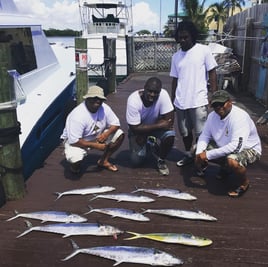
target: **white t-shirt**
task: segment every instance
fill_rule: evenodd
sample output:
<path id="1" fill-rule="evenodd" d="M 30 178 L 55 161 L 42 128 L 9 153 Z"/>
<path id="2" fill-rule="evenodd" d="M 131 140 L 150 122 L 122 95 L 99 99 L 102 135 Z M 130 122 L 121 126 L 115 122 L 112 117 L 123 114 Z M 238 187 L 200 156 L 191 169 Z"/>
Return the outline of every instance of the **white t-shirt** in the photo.
<path id="1" fill-rule="evenodd" d="M 137 90 L 132 93 L 128 98 L 127 102 L 126 119 L 128 124 L 131 125 L 138 125 L 142 123 L 147 124 L 152 124 L 156 122 L 159 118 L 160 115 L 163 115 L 170 112 L 174 109 L 169 95 L 167 91 L 165 89 L 161 89 L 159 96 L 157 100 L 153 105 L 149 107 L 145 107 L 142 101 L 141 97 L 139 93 L 141 91 L 143 91 L 143 89 L 139 90 Z"/>
<path id="2" fill-rule="evenodd" d="M 120 122 L 118 118 L 112 110 L 107 104 L 103 103 L 96 113 L 91 113 L 87 108 L 84 101 L 71 111 L 66 120 L 65 128 L 61 137 L 62 139 L 66 139 L 69 144 L 77 143 L 80 138 L 82 138 L 88 141 L 95 140 L 97 136 L 101 133 L 106 129 L 112 125 L 116 126 L 120 126 Z"/>
<path id="3" fill-rule="evenodd" d="M 178 79 L 175 97 L 174 104 L 177 108 L 182 109 L 194 108 L 206 105 L 208 104 L 207 90 L 207 86 L 208 76 L 207 72 L 213 69 L 218 65 L 209 47 L 206 45 L 196 43 L 192 48 L 187 51 L 178 50 L 172 57 L 171 65 L 170 76 Z"/>
<path id="4" fill-rule="evenodd" d="M 209 160 L 214 159 L 228 155 L 234 153 L 239 152 L 244 149 L 248 149 L 252 148 L 260 154 L 262 150 L 261 147 L 261 143 L 254 123 L 247 112 L 238 107 L 233 105 L 230 113 L 222 120 L 221 120 L 219 115 L 214 111 L 209 114 L 207 120 L 205 124 L 202 132 L 198 139 L 196 154 L 198 154 L 205 150 L 210 140 L 214 140 L 217 144 L 218 148 L 206 151 L 206 155 Z"/>

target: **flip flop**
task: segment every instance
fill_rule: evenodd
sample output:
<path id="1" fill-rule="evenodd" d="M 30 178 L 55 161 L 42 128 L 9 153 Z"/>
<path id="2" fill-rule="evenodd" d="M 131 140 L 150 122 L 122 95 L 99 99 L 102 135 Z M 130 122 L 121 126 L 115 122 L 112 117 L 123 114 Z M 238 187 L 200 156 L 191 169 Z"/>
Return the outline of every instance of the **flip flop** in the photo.
<path id="1" fill-rule="evenodd" d="M 97 163 L 99 168 L 107 169 L 108 170 L 113 172 L 117 172 L 118 170 L 118 169 L 115 164 L 110 163 L 106 165 L 101 165 L 99 162 Z"/>
<path id="2" fill-rule="evenodd" d="M 248 189 L 249 187 L 249 183 L 247 186 L 243 186 L 243 185 L 240 186 L 236 189 L 232 191 L 230 191 L 228 192 L 228 196 L 235 198 L 242 196 Z"/>

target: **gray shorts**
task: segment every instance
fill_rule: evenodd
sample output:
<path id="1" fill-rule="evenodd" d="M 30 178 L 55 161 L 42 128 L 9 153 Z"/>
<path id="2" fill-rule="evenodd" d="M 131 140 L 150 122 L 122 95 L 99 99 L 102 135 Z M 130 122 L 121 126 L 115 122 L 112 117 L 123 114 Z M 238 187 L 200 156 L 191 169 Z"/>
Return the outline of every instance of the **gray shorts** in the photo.
<path id="1" fill-rule="evenodd" d="M 177 125 L 181 136 L 184 137 L 188 136 L 189 134 L 190 133 L 194 130 L 195 137 L 198 137 L 201 133 L 202 131 L 208 115 L 208 107 L 206 106 L 202 106 L 200 107 L 183 110 L 176 108 Z"/>

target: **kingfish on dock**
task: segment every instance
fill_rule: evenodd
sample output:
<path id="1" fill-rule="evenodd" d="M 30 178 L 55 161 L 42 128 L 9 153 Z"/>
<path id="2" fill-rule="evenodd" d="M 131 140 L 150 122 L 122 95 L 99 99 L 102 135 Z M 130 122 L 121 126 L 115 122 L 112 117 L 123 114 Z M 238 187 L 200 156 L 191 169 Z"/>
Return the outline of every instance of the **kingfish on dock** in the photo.
<path id="1" fill-rule="evenodd" d="M 86 222 L 87 220 L 87 218 L 81 216 L 73 213 L 61 211 L 42 211 L 23 213 L 18 213 L 15 211 L 17 214 L 14 216 L 6 220 L 9 221 L 10 221 L 20 217 L 31 219 L 35 219 L 43 221 L 42 222 L 42 223 L 50 221 L 53 222 L 66 222 L 64 223 L 74 222 L 78 223 L 79 222 Z"/>
<path id="2" fill-rule="evenodd" d="M 169 243 L 180 244 L 190 246 L 204 247 L 212 244 L 212 240 L 203 237 L 197 236 L 191 235 L 193 234 L 189 234 L 181 233 L 183 234 L 171 233 L 151 233 L 143 234 L 132 232 L 127 231 L 127 233 L 131 234 L 134 236 L 127 238 L 124 239 L 127 240 L 131 240 L 140 238 L 144 238 L 162 242 Z"/>
<path id="3" fill-rule="evenodd" d="M 113 236 L 116 238 L 118 234 L 122 234 L 124 232 L 117 228 L 113 226 L 100 224 L 98 223 L 60 223 L 56 224 L 51 224 L 40 226 L 35 226 L 31 227 L 18 236 L 16 237 L 18 238 L 23 236 L 33 231 L 37 231 L 54 233 L 63 235 L 63 238 L 76 235 L 85 235 L 106 236 Z"/>
<path id="4" fill-rule="evenodd" d="M 155 201 L 155 200 L 149 197 L 143 196 L 139 196 L 132 194 L 121 193 L 117 194 L 103 194 L 97 195 L 90 200 L 91 201 L 98 198 L 110 199 L 115 200 L 119 202 L 123 201 L 132 202 L 151 202 Z"/>
<path id="5" fill-rule="evenodd" d="M 188 193 L 180 191 L 181 190 L 171 189 L 151 189 L 139 188 L 132 192 L 133 193 L 140 192 L 144 192 L 153 194 L 158 196 L 159 197 L 167 197 L 176 199 L 187 200 L 194 200 L 198 199 L 194 196 Z"/>
<path id="6" fill-rule="evenodd" d="M 214 217 L 199 210 L 200 211 L 192 211 L 176 209 L 147 209 L 142 213 L 151 213 L 169 216 L 174 217 L 182 218 L 183 219 L 198 220 L 213 221 L 217 221 L 217 218 Z"/>
<path id="7" fill-rule="evenodd" d="M 83 253 L 97 256 L 116 261 L 112 266 L 116 266 L 122 263 L 135 263 L 146 264 L 154 266 L 172 266 L 182 264 L 184 263 L 181 259 L 177 258 L 172 255 L 160 250 L 153 248 L 140 247 L 130 246 L 103 246 L 99 247 L 79 248 L 75 242 L 71 239 L 74 250 L 69 256 L 65 257 L 62 261 L 68 260 L 78 254 Z"/>
<path id="8" fill-rule="evenodd" d="M 61 193 L 59 192 L 55 192 L 55 193 L 57 196 L 56 200 L 57 200 L 63 196 L 68 195 L 82 195 L 93 194 L 109 192 L 115 190 L 115 188 L 111 186 L 93 186 L 95 187 L 90 187 L 78 189 L 70 190 Z"/>
<path id="9" fill-rule="evenodd" d="M 139 213 L 132 210 L 120 208 L 104 208 L 94 209 L 90 207 L 89 206 L 90 210 L 89 211 L 85 213 L 85 215 L 94 212 L 96 212 L 109 215 L 113 217 L 113 218 L 118 217 L 132 220 L 139 221 L 149 221 L 150 219 L 142 214 L 143 213 Z"/>

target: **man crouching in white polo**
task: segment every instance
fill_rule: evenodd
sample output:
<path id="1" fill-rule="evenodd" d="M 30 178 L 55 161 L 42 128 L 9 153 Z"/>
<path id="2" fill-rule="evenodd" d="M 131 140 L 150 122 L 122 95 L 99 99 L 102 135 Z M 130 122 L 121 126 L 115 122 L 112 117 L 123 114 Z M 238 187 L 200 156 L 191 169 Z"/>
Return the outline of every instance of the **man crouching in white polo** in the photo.
<path id="1" fill-rule="evenodd" d="M 87 94 L 83 96 L 85 100 L 70 112 L 66 120 L 65 128 L 61 137 L 64 141 L 64 151 L 66 159 L 70 164 L 70 170 L 74 173 L 79 173 L 81 170 L 81 164 L 83 159 L 93 148 L 104 152 L 100 159 L 97 162 L 98 166 L 114 172 L 118 170 L 117 166 L 111 163 L 109 159 L 114 152 L 120 147 L 124 139 L 124 134 L 120 127 L 120 121 L 111 108 L 104 102 L 106 98 L 101 87 L 95 85 L 88 88 Z"/>

